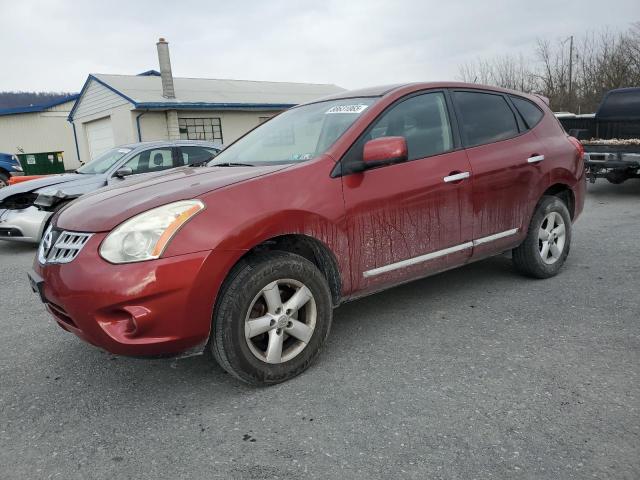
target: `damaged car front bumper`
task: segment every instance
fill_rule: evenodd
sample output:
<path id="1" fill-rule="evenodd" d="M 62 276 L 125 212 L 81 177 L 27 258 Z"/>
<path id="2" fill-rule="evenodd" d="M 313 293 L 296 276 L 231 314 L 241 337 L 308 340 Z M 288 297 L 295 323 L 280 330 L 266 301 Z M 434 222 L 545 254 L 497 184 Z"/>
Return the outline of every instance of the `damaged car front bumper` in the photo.
<path id="1" fill-rule="evenodd" d="M 0 240 L 30 243 L 39 243 L 48 220 L 54 212 L 41 210 L 34 206 L 30 206 L 23 209 L 0 209 Z"/>

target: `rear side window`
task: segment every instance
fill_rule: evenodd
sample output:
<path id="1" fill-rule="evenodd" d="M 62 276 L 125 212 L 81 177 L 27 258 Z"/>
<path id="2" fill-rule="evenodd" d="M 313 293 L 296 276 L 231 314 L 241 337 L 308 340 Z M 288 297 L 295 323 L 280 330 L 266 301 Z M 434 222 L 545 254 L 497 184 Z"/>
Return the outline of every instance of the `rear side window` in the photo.
<path id="1" fill-rule="evenodd" d="M 181 151 L 184 165 L 202 165 L 211 160 L 219 153 L 217 150 L 211 148 L 207 148 L 200 146 L 182 146 Z"/>
<path id="2" fill-rule="evenodd" d="M 531 129 L 542 119 L 543 113 L 534 103 L 519 97 L 513 96 L 510 97 L 516 108 L 524 120 L 526 124 L 527 128 Z"/>
<path id="3" fill-rule="evenodd" d="M 124 166 L 130 168 L 131 168 L 133 174 L 138 174 L 159 171 L 175 167 L 173 160 L 172 149 L 169 147 L 144 151 L 130 159 Z"/>
<path id="4" fill-rule="evenodd" d="M 454 93 L 454 97 L 458 111 L 461 117 L 460 122 L 462 135 L 465 142 L 465 146 L 470 147 L 495 142 L 513 137 L 519 134 L 517 123 L 513 112 L 503 96 L 494 94 L 475 92 L 458 91 Z"/>

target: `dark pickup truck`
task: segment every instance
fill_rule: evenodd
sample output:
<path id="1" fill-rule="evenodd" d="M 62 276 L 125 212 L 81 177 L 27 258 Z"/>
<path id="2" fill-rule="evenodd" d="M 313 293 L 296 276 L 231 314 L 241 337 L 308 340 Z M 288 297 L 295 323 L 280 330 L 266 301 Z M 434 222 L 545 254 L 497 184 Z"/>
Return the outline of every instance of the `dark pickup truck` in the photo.
<path id="1" fill-rule="evenodd" d="M 630 178 L 640 178 L 640 88 L 635 87 L 612 90 L 606 93 L 595 115 L 556 114 L 559 120 L 567 132 L 581 141 L 585 149 L 584 160 L 588 178 L 593 183 L 598 178 L 606 178 L 610 183 L 619 184 Z"/>

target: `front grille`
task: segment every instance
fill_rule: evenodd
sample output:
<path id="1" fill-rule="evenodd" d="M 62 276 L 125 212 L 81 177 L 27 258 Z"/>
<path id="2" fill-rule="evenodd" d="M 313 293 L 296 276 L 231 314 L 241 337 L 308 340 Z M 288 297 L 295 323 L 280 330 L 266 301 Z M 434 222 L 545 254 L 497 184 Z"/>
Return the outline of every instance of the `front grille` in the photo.
<path id="1" fill-rule="evenodd" d="M 62 231 L 58 231 L 49 227 L 44 234 L 38 250 L 38 257 L 41 264 L 47 264 L 58 263 L 56 264 L 68 263 L 74 260 L 89 240 L 93 234 L 85 233 Z"/>

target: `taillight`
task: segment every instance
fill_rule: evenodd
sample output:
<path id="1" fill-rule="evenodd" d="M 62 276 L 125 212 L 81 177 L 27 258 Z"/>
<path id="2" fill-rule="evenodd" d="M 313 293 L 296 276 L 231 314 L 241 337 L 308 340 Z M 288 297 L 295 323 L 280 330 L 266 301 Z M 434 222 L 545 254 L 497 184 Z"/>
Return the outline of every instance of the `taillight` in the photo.
<path id="1" fill-rule="evenodd" d="M 580 141 L 574 137 L 570 136 L 568 138 L 570 142 L 574 145 L 577 151 L 579 159 L 583 159 L 584 155 L 584 147 Z"/>

